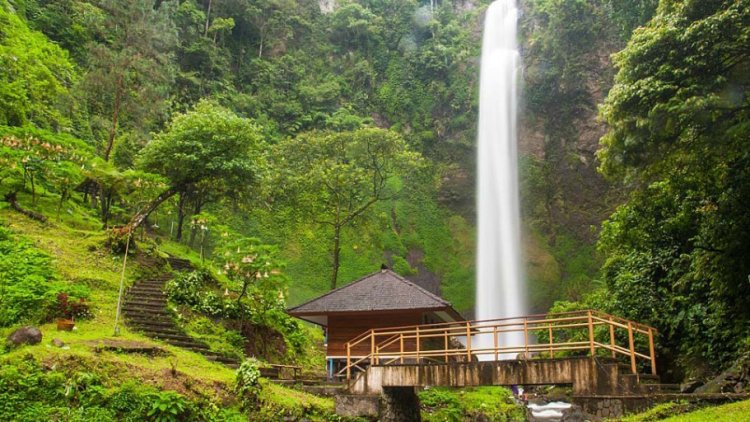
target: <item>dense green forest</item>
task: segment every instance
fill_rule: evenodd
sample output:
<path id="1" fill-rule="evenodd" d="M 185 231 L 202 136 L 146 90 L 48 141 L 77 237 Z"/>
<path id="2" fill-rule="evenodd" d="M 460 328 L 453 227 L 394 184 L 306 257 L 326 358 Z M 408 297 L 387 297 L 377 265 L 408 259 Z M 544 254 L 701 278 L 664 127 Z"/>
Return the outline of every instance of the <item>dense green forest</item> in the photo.
<path id="1" fill-rule="evenodd" d="M 186 312 L 185 328 L 228 356 L 245 356 L 247 342 L 273 332 L 281 352 L 263 351 L 264 359 L 305 364 L 319 363 L 318 334 L 287 316 L 282 310 L 376 270 L 383 264 L 450 301 L 465 317 L 473 316 L 475 240 L 474 177 L 480 45 L 485 0 L 131 0 L 0 0 L 0 251 L 0 334 L 22 325 L 50 322 L 59 312 L 61 294 L 80 306 L 82 319 L 92 321 L 91 341 L 104 332 L 116 303 L 119 266 L 127 246 L 135 258 L 124 274 L 129 282 L 155 271 L 150 260 L 168 254 L 190 258 L 200 270 L 171 287 L 169 298 Z M 743 0 L 524 0 L 520 25 L 524 71 L 520 145 L 523 246 L 532 312 L 594 308 L 652 325 L 659 330 L 657 349 L 666 378 L 706 377 L 750 359 L 750 145 L 750 3 Z M 159 386 L 144 390 L 86 379 L 75 382 L 100 387 L 98 398 L 81 393 L 77 401 L 94 400 L 103 414 L 122 415 L 126 395 L 144 416 Z M 0 385 L 19 389 L 21 377 L 32 377 L 37 388 L 70 389 L 35 363 L 13 355 L 17 369 L 0 372 Z M 331 405 L 306 396 L 254 411 L 278 411 L 321 419 L 329 417 Z M 167 396 L 159 398 L 199 419 L 225 420 L 231 416 Z M 38 414 L 53 415 L 68 403 L 62 396 L 50 400 Z M 269 387 L 260 394 L 268 404 L 285 394 Z M 112 361 L 112 380 L 123 381 L 118 361 Z M 185 397 L 209 401 L 199 388 Z M 234 403 L 231 412 L 248 412 L 247 403 Z M 218 374 L 216 382 L 225 382 L 234 375 Z M 73 372 L 85 363 L 66 365 Z"/>

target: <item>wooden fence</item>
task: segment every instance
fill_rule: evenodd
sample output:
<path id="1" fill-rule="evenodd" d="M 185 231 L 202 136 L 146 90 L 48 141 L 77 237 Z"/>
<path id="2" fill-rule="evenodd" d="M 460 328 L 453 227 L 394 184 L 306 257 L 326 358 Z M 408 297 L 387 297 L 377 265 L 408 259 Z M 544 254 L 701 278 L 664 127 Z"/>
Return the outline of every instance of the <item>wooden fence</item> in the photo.
<path id="1" fill-rule="evenodd" d="M 623 357 L 628 359 L 632 373 L 637 374 L 638 359 L 646 360 L 652 374 L 656 375 L 654 340 L 657 330 L 652 327 L 593 310 L 549 314 L 533 315 L 523 317 L 374 329 L 368 331 L 346 343 L 347 357 L 346 367 L 337 374 L 350 380 L 353 372 L 364 370 L 367 365 L 413 364 L 459 362 L 469 362 L 476 359 L 489 360 L 516 359 L 519 354 L 525 359 L 540 357 L 551 358 L 576 355 Z M 370 353 L 365 356 L 352 356 L 353 347 L 361 344 L 369 344 Z M 522 337 L 522 341 L 511 337 Z"/>

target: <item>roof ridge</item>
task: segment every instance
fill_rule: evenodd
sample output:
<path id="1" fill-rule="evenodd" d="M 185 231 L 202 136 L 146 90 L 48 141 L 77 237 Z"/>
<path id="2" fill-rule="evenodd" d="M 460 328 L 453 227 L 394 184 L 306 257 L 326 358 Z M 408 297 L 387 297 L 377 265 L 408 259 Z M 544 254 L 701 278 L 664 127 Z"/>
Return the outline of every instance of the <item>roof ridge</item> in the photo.
<path id="1" fill-rule="evenodd" d="M 424 294 L 432 299 L 447 305 L 448 306 L 452 306 L 450 302 L 447 301 L 443 298 L 437 295 L 430 292 L 424 288 L 413 282 L 407 279 L 394 271 L 390 269 L 383 270 L 389 272 L 396 276 L 399 280 L 416 288 Z"/>
<path id="2" fill-rule="evenodd" d="M 381 272 L 387 270 L 381 270 L 378 272 L 370 273 L 359 278 L 345 285 L 332 290 L 320 296 L 313 298 L 294 307 L 286 309 L 287 311 L 291 311 L 319 300 L 324 298 L 339 291 L 343 289 L 359 283 Z"/>

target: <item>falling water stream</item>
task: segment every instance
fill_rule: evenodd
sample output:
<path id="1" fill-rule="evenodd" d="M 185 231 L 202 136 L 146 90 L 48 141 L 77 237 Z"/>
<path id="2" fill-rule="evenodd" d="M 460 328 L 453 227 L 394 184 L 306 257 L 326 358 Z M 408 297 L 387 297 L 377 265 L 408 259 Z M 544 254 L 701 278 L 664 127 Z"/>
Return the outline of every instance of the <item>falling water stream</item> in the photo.
<path id="1" fill-rule="evenodd" d="M 526 303 L 520 252 L 520 220 L 517 160 L 517 114 L 521 65 L 520 55 L 517 46 L 517 33 L 518 11 L 515 0 L 497 0 L 488 7 L 485 18 L 480 77 L 480 103 L 478 137 L 478 221 L 476 319 L 481 320 L 521 316 L 526 314 Z M 500 345 L 505 346 L 519 346 L 524 344 L 523 332 L 500 334 Z M 492 335 L 478 335 L 473 342 L 477 347 L 493 347 Z M 506 359 L 516 358 L 515 354 L 505 354 L 500 357 Z M 478 358 L 493 359 L 488 354 Z"/>

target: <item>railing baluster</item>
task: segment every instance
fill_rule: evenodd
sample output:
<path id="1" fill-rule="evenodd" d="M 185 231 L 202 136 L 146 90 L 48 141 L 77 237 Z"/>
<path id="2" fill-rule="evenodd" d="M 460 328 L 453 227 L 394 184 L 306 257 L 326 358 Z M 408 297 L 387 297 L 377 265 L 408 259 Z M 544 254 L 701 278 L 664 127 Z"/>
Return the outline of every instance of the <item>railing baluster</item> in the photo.
<path id="1" fill-rule="evenodd" d="M 467 338 L 466 342 L 467 358 L 467 362 L 471 362 L 471 348 L 472 344 L 471 337 L 471 328 L 470 323 L 468 320 L 466 323 L 466 334 Z"/>
<path id="2" fill-rule="evenodd" d="M 400 334 L 400 363 L 403 364 L 404 362 L 404 336 L 403 332 L 401 333 Z"/>
<path id="3" fill-rule="evenodd" d="M 590 309 L 587 313 L 588 319 L 588 328 L 589 336 L 590 352 L 592 357 L 595 357 L 595 353 L 594 336 L 593 323 L 592 312 Z"/>
<path id="4" fill-rule="evenodd" d="M 530 358 L 529 353 L 529 349 L 528 322 L 528 317 L 524 317 L 524 359 L 528 359 Z"/>
<path id="5" fill-rule="evenodd" d="M 494 351 L 494 355 L 495 361 L 498 361 L 498 347 L 499 349 L 498 340 L 497 325 L 493 325 L 493 335 Z"/>
<path id="6" fill-rule="evenodd" d="M 554 359 L 553 339 L 553 336 L 552 323 L 548 324 L 549 343 L 549 347 L 550 357 Z"/>
<path id="7" fill-rule="evenodd" d="M 445 362 L 448 363 L 449 361 L 449 338 L 448 331 L 446 328 L 444 331 L 444 354 Z"/>
<path id="8" fill-rule="evenodd" d="M 615 328 L 614 324 L 612 324 L 613 321 L 611 316 L 610 315 L 608 319 L 609 321 L 610 342 L 611 350 L 611 354 L 612 358 L 616 358 L 615 343 L 615 336 L 614 332 Z"/>
<path id="9" fill-rule="evenodd" d="M 420 344 L 420 328 L 418 325 L 416 328 L 416 358 L 417 364 L 419 364 L 420 358 L 420 349 L 421 351 Z"/>
<path id="10" fill-rule="evenodd" d="M 637 374 L 636 360 L 634 344 L 634 337 L 633 333 L 632 322 L 628 321 L 628 328 L 629 344 L 629 348 L 631 364 L 631 370 L 633 374 Z"/>
<path id="11" fill-rule="evenodd" d="M 648 330 L 649 345 L 649 349 L 651 361 L 651 369 L 652 375 L 656 375 L 657 374 L 656 369 L 656 364 L 655 351 L 654 342 L 653 331 L 650 327 Z"/>

